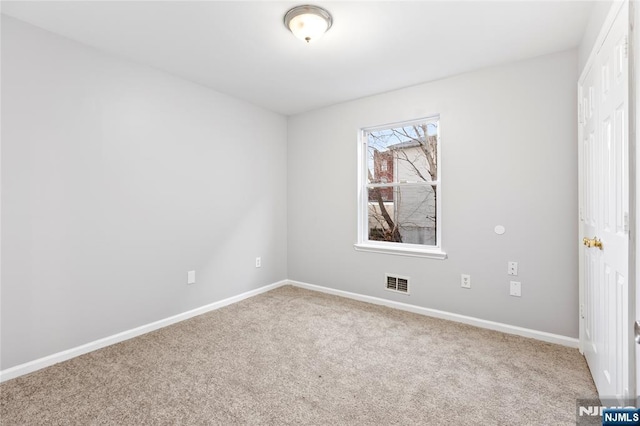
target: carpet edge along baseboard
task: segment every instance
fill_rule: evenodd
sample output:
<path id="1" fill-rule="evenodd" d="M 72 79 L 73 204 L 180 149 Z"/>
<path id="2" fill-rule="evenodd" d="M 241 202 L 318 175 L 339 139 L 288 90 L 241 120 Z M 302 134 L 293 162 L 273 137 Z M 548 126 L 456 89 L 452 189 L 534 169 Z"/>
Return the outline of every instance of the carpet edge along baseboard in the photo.
<path id="1" fill-rule="evenodd" d="M 283 280 L 267 285 L 166 318 L 109 336 L 72 348 L 37 359 L 0 371 L 0 383 L 50 366 L 70 359 L 159 329 L 220 308 L 230 305 L 285 285 L 289 285 L 333 295 L 401 310 L 431 317 L 443 319 L 510 334 L 517 335 L 573 348 L 579 348 L 579 340 L 575 338 L 482 319 L 418 306 L 331 288 L 293 280 Z"/>

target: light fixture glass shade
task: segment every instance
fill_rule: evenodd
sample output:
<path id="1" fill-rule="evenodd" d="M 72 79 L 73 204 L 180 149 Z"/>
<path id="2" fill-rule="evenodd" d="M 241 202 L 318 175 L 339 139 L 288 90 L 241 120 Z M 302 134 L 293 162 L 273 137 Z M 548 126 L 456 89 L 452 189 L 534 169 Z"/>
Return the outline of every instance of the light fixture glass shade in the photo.
<path id="1" fill-rule="evenodd" d="M 296 37 L 309 43 L 321 37 L 332 25 L 332 18 L 328 11 L 317 6 L 305 5 L 293 8 L 286 13 L 284 20 L 285 25 Z"/>

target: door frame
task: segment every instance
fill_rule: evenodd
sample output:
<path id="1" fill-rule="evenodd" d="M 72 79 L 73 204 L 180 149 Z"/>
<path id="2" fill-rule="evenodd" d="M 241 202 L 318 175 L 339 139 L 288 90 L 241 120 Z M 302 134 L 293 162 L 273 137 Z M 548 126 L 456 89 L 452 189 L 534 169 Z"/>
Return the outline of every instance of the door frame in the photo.
<path id="1" fill-rule="evenodd" d="M 640 405 L 640 360 L 640 346 L 634 342 L 634 322 L 640 318 L 640 272 L 637 268 L 640 264 L 640 252 L 637 245 L 637 231 L 640 227 L 640 218 L 638 214 L 640 210 L 640 185 L 638 185 L 638 177 L 637 164 L 640 164 L 640 153 L 637 148 L 638 144 L 638 137 L 637 124 L 640 120 L 640 105 L 638 105 L 638 84 L 640 80 L 640 68 L 636 62 L 640 57 L 640 32 L 635 26 L 640 23 L 640 10 L 635 1 L 631 1 L 629 7 L 629 117 L 629 156 L 630 160 L 629 169 L 629 220 L 630 224 L 629 259 L 629 317 L 630 324 L 629 333 L 631 341 L 629 357 L 630 361 L 629 370 L 630 378 L 630 395 L 636 395 L 636 403 Z"/>

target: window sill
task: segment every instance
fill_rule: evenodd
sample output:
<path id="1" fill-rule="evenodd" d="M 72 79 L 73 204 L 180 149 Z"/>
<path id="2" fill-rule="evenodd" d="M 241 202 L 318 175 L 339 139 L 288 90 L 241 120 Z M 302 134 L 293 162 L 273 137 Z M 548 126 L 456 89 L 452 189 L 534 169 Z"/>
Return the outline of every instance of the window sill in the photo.
<path id="1" fill-rule="evenodd" d="M 404 256 L 427 258 L 442 260 L 447 259 L 447 254 L 439 249 L 435 248 L 427 249 L 416 247 L 390 247 L 386 245 L 367 243 L 356 243 L 354 246 L 355 250 L 360 251 Z"/>

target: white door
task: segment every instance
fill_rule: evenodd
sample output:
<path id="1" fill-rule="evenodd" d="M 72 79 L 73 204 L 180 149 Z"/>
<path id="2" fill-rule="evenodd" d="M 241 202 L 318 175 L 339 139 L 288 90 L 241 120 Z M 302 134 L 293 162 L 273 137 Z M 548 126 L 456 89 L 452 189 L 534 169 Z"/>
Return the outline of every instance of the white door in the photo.
<path id="1" fill-rule="evenodd" d="M 628 278 L 629 227 L 628 118 L 628 61 L 627 57 L 628 3 L 624 3 L 597 54 L 588 66 L 580 83 L 579 94 L 581 102 L 580 150 L 581 164 L 581 230 L 584 245 L 582 253 L 582 327 L 581 344 L 600 397 L 629 398 L 629 301 Z"/>
<path id="2" fill-rule="evenodd" d="M 600 207 L 599 184 L 598 150 L 596 93 L 598 89 L 598 81 L 595 76 L 596 72 L 594 64 L 590 64 L 579 87 L 580 105 L 580 113 L 582 117 L 582 123 L 580 129 L 579 155 L 580 159 L 580 204 L 581 236 L 588 239 L 597 235 L 598 212 Z M 596 280 L 599 274 L 601 256 L 599 251 L 589 249 L 585 246 L 582 253 L 581 264 L 581 327 L 581 347 L 592 372 L 598 371 L 599 352 L 602 345 L 599 340 L 601 331 L 596 325 L 598 321 L 598 286 Z"/>
<path id="3" fill-rule="evenodd" d="M 640 224 L 640 175 L 637 170 L 640 165 L 640 150 L 638 150 L 638 139 L 640 139 L 640 131 L 638 127 L 640 124 L 640 89 L 637 84 L 640 84 L 640 33 L 637 27 L 637 23 L 640 22 L 640 9 L 637 4 L 632 3 L 632 7 L 629 13 L 633 13 L 635 24 L 632 28 L 632 33 L 629 37 L 634 40 L 634 51 L 632 52 L 634 56 L 634 64 L 632 71 L 635 78 L 635 92 L 630 101 L 635 103 L 635 117 L 636 159 L 636 183 L 635 188 L 636 200 L 636 224 Z M 636 345 L 631 344 L 635 350 L 635 361 L 636 379 L 635 386 L 637 403 L 640 403 L 640 274 L 638 271 L 640 267 L 640 250 L 638 246 L 638 231 L 640 227 L 636 225 L 636 269 L 635 292 L 636 290 L 635 310 L 634 336 L 636 340 Z"/>

